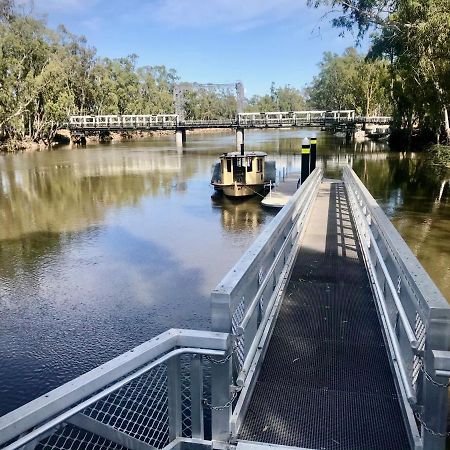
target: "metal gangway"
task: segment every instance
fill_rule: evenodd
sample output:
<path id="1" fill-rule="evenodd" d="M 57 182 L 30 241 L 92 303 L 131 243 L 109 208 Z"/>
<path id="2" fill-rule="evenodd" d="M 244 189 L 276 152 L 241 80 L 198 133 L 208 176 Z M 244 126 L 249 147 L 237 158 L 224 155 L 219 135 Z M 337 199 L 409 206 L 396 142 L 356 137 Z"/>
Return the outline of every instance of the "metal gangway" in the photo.
<path id="1" fill-rule="evenodd" d="M 371 450 L 444 450 L 447 431 L 448 380 L 450 375 L 450 308 L 406 244 L 351 168 L 345 166 L 342 180 L 324 180 L 320 167 L 315 169 L 287 204 L 270 223 L 212 293 L 212 331 L 170 330 L 0 418 L 0 447 L 6 449 L 134 449 L 139 450 L 204 449 L 268 450 L 273 448 Z"/>

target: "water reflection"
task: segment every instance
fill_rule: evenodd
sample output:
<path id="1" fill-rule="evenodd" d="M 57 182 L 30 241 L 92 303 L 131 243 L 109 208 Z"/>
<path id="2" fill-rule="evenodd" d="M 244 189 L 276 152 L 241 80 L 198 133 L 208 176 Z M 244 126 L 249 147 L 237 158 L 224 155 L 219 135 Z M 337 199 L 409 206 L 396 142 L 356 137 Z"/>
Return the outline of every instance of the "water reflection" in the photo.
<path id="1" fill-rule="evenodd" d="M 177 151 L 172 137 L 147 141 L 94 146 L 81 150 L 68 150 L 0 156 L 0 362 L 0 415 L 170 327 L 209 328 L 209 293 L 273 217 L 273 212 L 262 210 L 259 197 L 237 202 L 225 197 L 211 199 L 213 191 L 209 183 L 212 166 L 222 152 L 235 150 L 235 136 L 230 133 L 217 135 L 191 135 L 182 152 Z M 346 143 L 345 139 L 315 130 L 273 130 L 246 133 L 246 149 L 266 151 L 280 170 L 297 171 L 300 166 L 301 139 L 315 131 L 318 137 L 319 160 L 329 176 L 339 177 L 342 164 L 350 163 L 380 203 L 445 295 L 450 299 L 450 191 L 447 172 L 437 171 L 419 155 L 386 152 L 385 143 Z"/>
<path id="2" fill-rule="evenodd" d="M 268 215 L 276 215 L 275 211 L 267 211 L 261 208 L 261 197 L 255 196 L 249 199 L 231 199 L 222 194 L 215 193 L 211 198 L 213 208 L 219 209 L 221 213 L 222 223 L 223 228 L 228 232 L 233 233 L 239 233 L 258 229 L 266 219 Z"/>
<path id="3" fill-rule="evenodd" d="M 102 222 L 110 207 L 136 206 L 143 196 L 169 195 L 175 185 L 180 189 L 177 178 L 192 175 L 194 169 L 190 166 L 181 166 L 180 155 L 174 154 L 149 153 L 141 154 L 136 152 L 122 155 L 111 152 L 93 152 L 88 155 L 83 152 L 65 152 L 65 157 L 55 153 L 49 153 L 47 158 L 22 158 L 18 155 L 3 157 L 0 169 L 0 239 L 16 239 L 28 234 L 42 231 L 56 233 L 83 229 Z"/>
<path id="4" fill-rule="evenodd" d="M 445 296 L 450 300 L 450 191 L 447 181 L 450 177 L 448 169 L 431 163 L 424 154 L 393 154 L 387 154 L 384 160 L 371 160 L 367 158 L 358 159 L 354 161 L 354 169 L 383 208 L 421 263 Z"/>

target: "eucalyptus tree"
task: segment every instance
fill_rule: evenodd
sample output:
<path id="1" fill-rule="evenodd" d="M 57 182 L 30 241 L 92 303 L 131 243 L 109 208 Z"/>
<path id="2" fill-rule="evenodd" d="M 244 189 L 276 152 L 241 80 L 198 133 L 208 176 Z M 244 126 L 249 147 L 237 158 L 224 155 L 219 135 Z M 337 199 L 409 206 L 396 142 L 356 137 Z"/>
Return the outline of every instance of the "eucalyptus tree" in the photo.
<path id="1" fill-rule="evenodd" d="M 448 0 L 307 0 L 312 6 L 327 5 L 334 11 L 339 8 L 340 13 L 331 20 L 335 26 L 348 31 L 356 26 L 359 40 L 370 30 L 374 30 L 372 37 L 374 45 L 372 56 L 385 56 L 391 63 L 391 98 L 397 110 L 399 123 L 406 123 L 411 131 L 415 123 L 430 126 L 438 133 L 441 125 L 444 129 L 448 140 L 450 140 L 450 128 L 448 116 L 448 108 L 450 104 L 450 25 L 450 10 Z"/>
<path id="2" fill-rule="evenodd" d="M 296 111 L 303 110 L 306 106 L 305 98 L 300 90 L 289 85 L 281 86 L 276 87 L 275 83 L 271 83 L 270 94 L 262 95 L 254 95 L 247 101 L 246 111 L 251 112 L 290 111 Z"/>

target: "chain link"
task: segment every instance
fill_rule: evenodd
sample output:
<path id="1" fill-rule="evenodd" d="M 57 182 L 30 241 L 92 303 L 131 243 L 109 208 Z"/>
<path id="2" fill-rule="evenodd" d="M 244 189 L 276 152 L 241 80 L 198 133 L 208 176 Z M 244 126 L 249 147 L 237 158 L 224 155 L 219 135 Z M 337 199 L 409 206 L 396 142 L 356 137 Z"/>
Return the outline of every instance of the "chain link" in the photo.
<path id="1" fill-rule="evenodd" d="M 213 357 L 206 355 L 205 358 L 209 361 L 214 364 L 223 364 L 227 362 L 232 358 L 233 354 L 236 354 L 239 346 L 237 343 L 243 339 L 243 335 L 239 336 L 240 335 L 231 335 L 233 340 L 233 344 L 231 352 L 223 358 L 219 360 Z"/>
<path id="2" fill-rule="evenodd" d="M 425 370 L 424 365 L 423 358 L 421 357 L 419 357 L 420 361 L 420 370 L 424 375 L 426 379 L 434 385 L 438 387 L 446 389 L 450 387 L 450 382 L 443 384 L 444 383 L 440 383 L 434 380 L 430 374 Z"/>
<path id="3" fill-rule="evenodd" d="M 431 429 L 424 421 L 418 412 L 416 412 L 415 415 L 416 418 L 425 430 L 434 436 L 444 437 L 448 437 L 450 436 L 450 432 L 443 433 L 437 432 Z"/>
<path id="4" fill-rule="evenodd" d="M 203 398 L 203 402 L 204 406 L 205 406 L 212 410 L 223 410 L 232 406 L 233 403 L 242 389 L 242 387 L 236 386 L 232 386 L 233 392 L 232 396 L 231 396 L 230 400 L 223 405 L 218 406 L 214 406 L 205 398 Z"/>

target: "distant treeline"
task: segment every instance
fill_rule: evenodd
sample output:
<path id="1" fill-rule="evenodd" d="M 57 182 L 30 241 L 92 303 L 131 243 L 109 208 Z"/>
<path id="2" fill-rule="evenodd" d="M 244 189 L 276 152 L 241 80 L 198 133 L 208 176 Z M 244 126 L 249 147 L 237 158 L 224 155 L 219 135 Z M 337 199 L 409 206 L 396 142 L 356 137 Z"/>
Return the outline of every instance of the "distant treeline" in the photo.
<path id="1" fill-rule="evenodd" d="M 85 38 L 74 35 L 61 25 L 57 30 L 48 29 L 45 21 L 30 14 L 19 13 L 13 0 L 0 0 L 0 140 L 14 145 L 25 140 L 50 144 L 58 131 L 71 114 L 153 114 L 174 112 L 173 86 L 181 80 L 176 71 L 162 65 L 137 67 L 138 56 L 133 54 L 119 59 L 111 59 L 98 56 L 95 48 L 88 45 Z M 307 109 L 355 109 L 358 115 L 395 115 L 397 128 L 405 127 L 411 132 L 418 123 L 437 134 L 445 123 L 445 105 L 450 101 L 449 37 L 441 50 L 430 46 L 424 47 L 429 53 L 416 55 L 421 60 L 415 65 L 404 55 L 405 47 L 386 32 L 374 37 L 374 45 L 369 55 L 360 55 L 354 48 L 348 48 L 341 56 L 326 52 L 319 66 L 319 73 L 308 86 L 300 90 L 291 86 L 276 86 L 273 82 L 268 94 L 247 99 L 245 105 L 246 111 L 287 111 Z M 193 119 L 231 118 L 235 116 L 237 104 L 234 92 L 225 90 L 212 92 L 200 89 L 185 95 L 186 118 Z M 433 56 L 446 51 L 447 58 L 444 62 L 441 56 Z M 446 0 L 426 0 L 432 3 Z"/>

